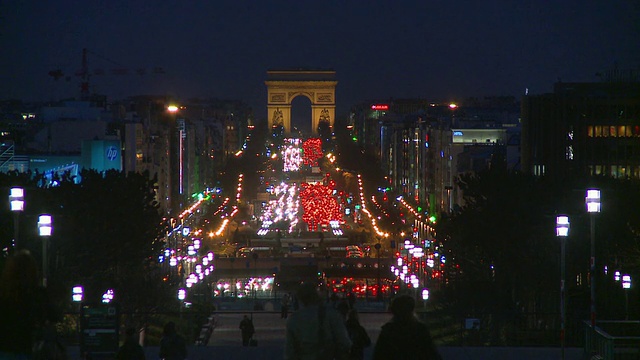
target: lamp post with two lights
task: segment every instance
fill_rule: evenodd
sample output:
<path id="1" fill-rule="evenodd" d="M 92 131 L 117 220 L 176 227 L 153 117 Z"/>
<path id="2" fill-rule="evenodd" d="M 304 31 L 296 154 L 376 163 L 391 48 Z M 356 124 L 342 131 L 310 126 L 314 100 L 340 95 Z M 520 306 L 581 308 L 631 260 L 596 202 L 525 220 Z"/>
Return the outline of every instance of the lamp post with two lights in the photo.
<path id="1" fill-rule="evenodd" d="M 560 336 L 561 344 L 561 358 L 565 360 L 565 334 L 566 312 L 566 291 L 565 282 L 566 275 L 565 271 L 566 245 L 566 237 L 568 236 L 570 223 L 567 215 L 559 215 L 556 219 L 556 236 L 560 238 L 561 244 L 561 270 L 560 293 L 560 303 L 561 325 L 561 332 Z"/>
<path id="2" fill-rule="evenodd" d="M 48 270 L 48 240 L 52 234 L 53 229 L 52 220 L 52 216 L 47 214 L 40 214 L 38 222 L 38 228 L 39 234 L 42 238 L 42 269 L 43 279 L 42 284 L 45 288 L 47 286 Z"/>
<path id="3" fill-rule="evenodd" d="M 24 198 L 24 189 L 20 187 L 12 187 L 10 191 L 9 199 L 11 211 L 14 212 L 14 237 L 12 247 L 16 248 L 18 247 L 19 227 L 19 216 L 20 212 L 24 211 L 24 207 L 25 203 Z"/>
<path id="4" fill-rule="evenodd" d="M 595 336 L 596 316 L 595 276 L 596 272 L 595 255 L 595 214 L 600 212 L 601 208 L 600 193 L 600 189 L 588 189 L 586 193 L 585 202 L 587 211 L 590 215 L 590 272 L 589 276 L 590 284 L 590 316 L 592 332 L 592 336 Z M 595 338 L 592 337 L 591 344 L 593 348 Z"/>

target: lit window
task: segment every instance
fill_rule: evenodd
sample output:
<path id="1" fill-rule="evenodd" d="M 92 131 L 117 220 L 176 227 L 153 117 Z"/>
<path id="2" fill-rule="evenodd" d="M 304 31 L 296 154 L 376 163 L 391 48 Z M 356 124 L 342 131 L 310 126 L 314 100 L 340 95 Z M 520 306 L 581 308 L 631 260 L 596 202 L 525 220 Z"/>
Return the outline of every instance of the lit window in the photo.
<path id="1" fill-rule="evenodd" d="M 625 131 L 625 126 L 621 125 L 619 126 L 618 127 L 618 132 L 617 130 L 618 137 L 624 137 L 626 136 Z"/>

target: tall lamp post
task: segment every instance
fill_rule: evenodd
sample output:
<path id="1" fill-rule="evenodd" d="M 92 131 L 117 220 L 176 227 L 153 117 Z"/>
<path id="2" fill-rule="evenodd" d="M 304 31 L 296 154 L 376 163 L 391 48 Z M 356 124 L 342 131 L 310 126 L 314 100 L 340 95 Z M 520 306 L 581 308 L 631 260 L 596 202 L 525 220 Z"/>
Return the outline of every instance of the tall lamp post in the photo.
<path id="1" fill-rule="evenodd" d="M 72 301 L 78 303 L 79 308 L 78 309 L 78 319 L 76 325 L 76 329 L 78 338 L 78 342 L 79 344 L 81 340 L 80 336 L 81 334 L 80 330 L 82 301 L 83 299 L 83 288 L 81 285 L 77 285 L 72 288 Z"/>
<path id="2" fill-rule="evenodd" d="M 19 225 L 19 213 L 24 210 L 24 189 L 19 187 L 15 187 L 10 189 L 9 199 L 11 211 L 15 212 L 14 213 L 14 234 L 13 247 L 18 247 Z"/>
<path id="3" fill-rule="evenodd" d="M 628 301 L 628 292 L 631 287 L 631 276 L 627 274 L 626 274 L 622 276 L 622 286 L 625 292 L 625 320 L 629 320 Z"/>
<path id="4" fill-rule="evenodd" d="M 587 211 L 590 215 L 590 252 L 591 256 L 590 261 L 590 316 L 591 320 L 592 334 L 595 335 L 596 316 L 595 281 L 596 268 L 595 261 L 595 214 L 600 212 L 601 207 L 600 194 L 600 189 L 588 189 L 586 193 L 585 202 Z M 594 344 L 594 340 L 592 337 L 592 347 Z"/>
<path id="5" fill-rule="evenodd" d="M 380 270 L 381 272 L 380 265 L 380 252 L 381 246 L 380 242 L 379 242 L 374 245 L 374 246 L 376 250 L 377 260 L 377 288 L 376 297 L 379 302 L 380 300 L 381 302 L 382 298 L 381 277 Z"/>
<path id="6" fill-rule="evenodd" d="M 38 224 L 38 228 L 39 234 L 42 238 L 42 265 L 43 281 L 42 283 L 45 288 L 47 286 L 48 268 L 48 256 L 47 252 L 48 248 L 48 239 L 52 234 L 53 229 L 52 222 L 52 216 L 47 214 L 43 214 L 39 216 Z"/>
<path id="7" fill-rule="evenodd" d="M 177 297 L 179 301 L 179 315 L 181 319 L 182 317 L 182 310 L 184 302 L 186 298 L 186 290 L 183 288 L 179 288 L 181 289 L 178 289 Z"/>
<path id="8" fill-rule="evenodd" d="M 565 334 L 566 312 L 566 306 L 565 301 L 566 297 L 565 284 L 565 280 L 566 276 L 565 271 L 566 245 L 566 237 L 568 236 L 570 223 L 567 215 L 559 215 L 556 219 L 556 235 L 560 238 L 561 244 L 561 263 L 560 302 L 561 324 L 561 332 L 560 336 L 561 344 L 561 358 L 565 360 Z"/>

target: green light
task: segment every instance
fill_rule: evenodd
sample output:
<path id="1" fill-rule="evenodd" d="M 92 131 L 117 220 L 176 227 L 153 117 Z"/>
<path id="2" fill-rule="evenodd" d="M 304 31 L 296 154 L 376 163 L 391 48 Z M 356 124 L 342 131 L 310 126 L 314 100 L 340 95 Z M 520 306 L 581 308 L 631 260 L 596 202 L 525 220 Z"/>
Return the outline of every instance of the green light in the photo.
<path id="1" fill-rule="evenodd" d="M 436 217 L 432 215 L 433 216 L 429 217 L 429 220 L 434 223 L 436 222 Z"/>
<path id="2" fill-rule="evenodd" d="M 360 210 L 361 206 L 358 204 L 355 205 L 356 210 Z"/>
<path id="3" fill-rule="evenodd" d="M 357 142 L 357 137 L 352 137 L 352 140 L 355 142 Z"/>
<path id="4" fill-rule="evenodd" d="M 417 209 L 418 212 L 421 212 L 422 211 L 422 207 L 420 206 L 418 206 Z"/>

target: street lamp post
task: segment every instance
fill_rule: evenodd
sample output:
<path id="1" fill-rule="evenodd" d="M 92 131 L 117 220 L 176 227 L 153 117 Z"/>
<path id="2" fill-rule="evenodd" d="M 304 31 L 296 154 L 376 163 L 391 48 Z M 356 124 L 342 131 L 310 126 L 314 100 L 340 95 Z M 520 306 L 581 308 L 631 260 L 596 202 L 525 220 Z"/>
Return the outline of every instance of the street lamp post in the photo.
<path id="1" fill-rule="evenodd" d="M 39 216 L 38 225 L 39 234 L 42 238 L 42 267 L 43 281 L 42 283 L 45 288 L 47 286 L 48 270 L 48 256 L 47 252 L 48 248 L 48 239 L 51 235 L 53 230 L 52 221 L 52 216 L 47 214 L 43 214 Z"/>
<path id="2" fill-rule="evenodd" d="M 381 246 L 380 242 L 379 242 L 374 245 L 377 255 L 377 288 L 376 297 L 378 301 L 382 300 L 381 278 L 380 259 L 380 250 Z"/>
<path id="3" fill-rule="evenodd" d="M 561 277 L 560 288 L 561 292 L 560 297 L 561 329 L 560 339 L 561 341 L 561 358 L 565 359 L 565 334 L 566 312 L 566 305 L 565 301 L 566 297 L 565 282 L 566 275 L 565 270 L 566 246 L 566 238 L 568 235 L 570 225 L 568 216 L 564 215 L 559 215 L 556 219 L 556 235 L 561 239 Z"/>
<path id="4" fill-rule="evenodd" d="M 257 260 L 259 256 L 257 252 L 253 252 L 252 255 L 252 257 L 254 261 L 254 279 L 252 284 L 252 288 L 254 301 L 254 303 L 257 297 L 257 289 L 254 290 L 256 281 L 257 279 Z"/>
<path id="5" fill-rule="evenodd" d="M 14 213 L 14 234 L 13 247 L 18 248 L 19 226 L 19 213 L 24 210 L 24 189 L 19 187 L 15 187 L 10 189 L 9 199 L 11 211 L 15 212 Z"/>
<path id="6" fill-rule="evenodd" d="M 81 334 L 80 330 L 82 301 L 83 299 L 83 288 L 81 285 L 77 285 L 72 288 L 72 301 L 78 303 L 78 319 L 76 324 L 76 328 L 78 339 L 78 343 L 80 343 L 81 337 L 80 339 Z"/>
<path id="7" fill-rule="evenodd" d="M 595 257 L 595 214 L 600 212 L 601 207 L 600 196 L 600 190 L 596 189 L 588 189 L 585 198 L 586 208 L 590 215 L 590 252 L 591 256 L 590 261 L 590 316 L 591 320 L 592 334 L 595 335 L 596 315 L 595 279 L 596 270 Z M 592 338 L 592 347 L 595 339 Z"/>
<path id="8" fill-rule="evenodd" d="M 627 274 L 626 274 L 622 276 L 622 286 L 625 292 L 625 320 L 629 320 L 628 301 L 628 292 L 631 287 L 631 276 Z"/>
<path id="9" fill-rule="evenodd" d="M 181 319 L 182 317 L 182 310 L 184 302 L 186 298 L 186 289 L 182 288 L 178 289 L 177 297 L 179 301 L 179 315 Z"/>

